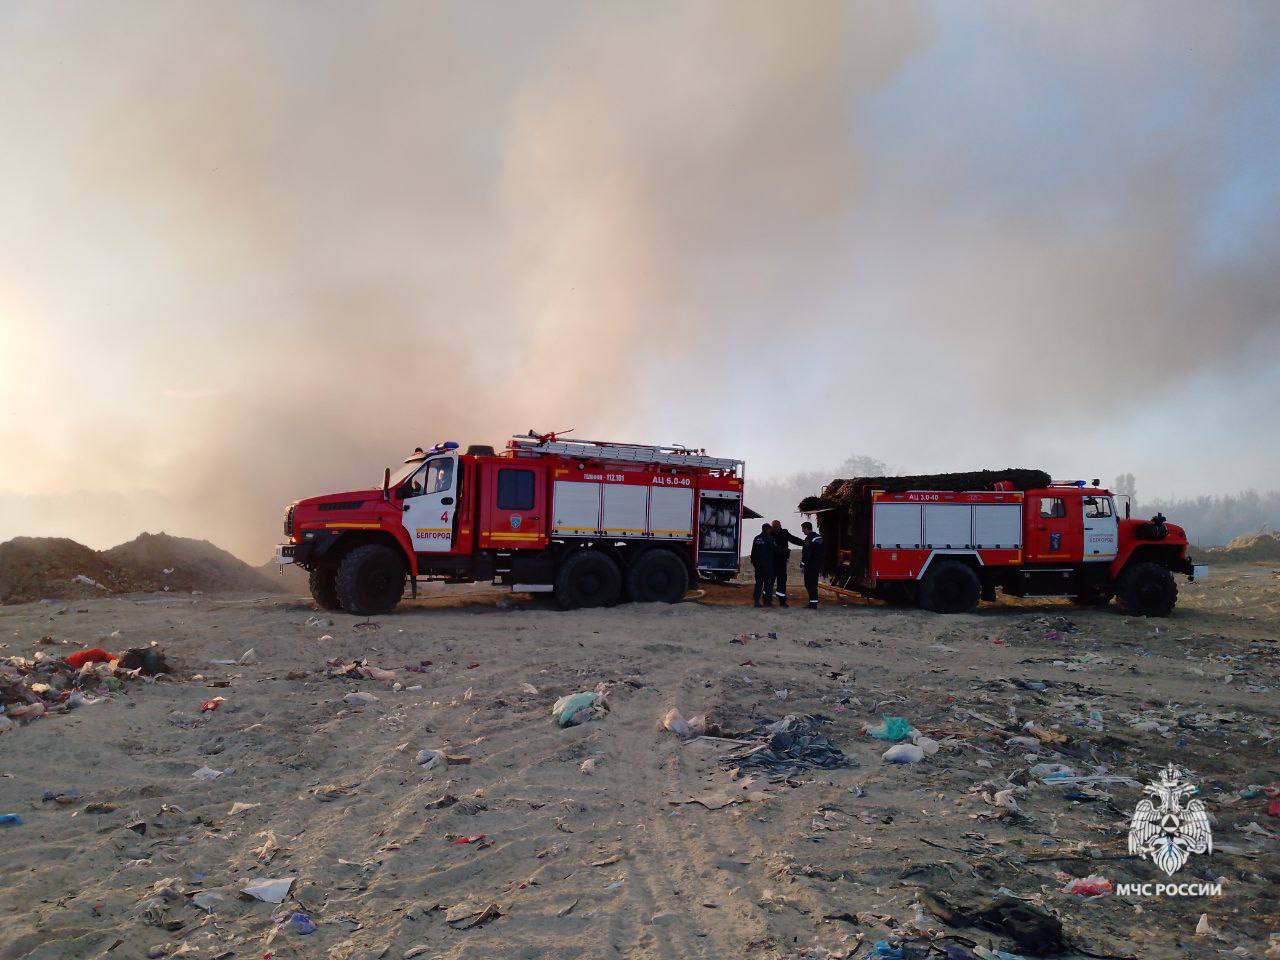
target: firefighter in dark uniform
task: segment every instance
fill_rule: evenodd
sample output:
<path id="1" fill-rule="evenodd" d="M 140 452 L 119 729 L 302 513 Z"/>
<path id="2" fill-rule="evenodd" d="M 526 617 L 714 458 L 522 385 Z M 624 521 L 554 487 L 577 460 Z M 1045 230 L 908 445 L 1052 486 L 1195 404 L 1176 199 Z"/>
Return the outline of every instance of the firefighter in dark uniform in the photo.
<path id="1" fill-rule="evenodd" d="M 801 567 L 808 598 L 808 609 L 818 609 L 818 581 L 823 569 L 825 558 L 823 537 L 814 530 L 812 523 L 805 521 L 801 525 L 804 536 L 801 554 Z"/>
<path id="2" fill-rule="evenodd" d="M 777 554 L 775 579 L 776 583 L 776 594 L 780 606 L 784 607 L 788 606 L 786 591 L 790 549 L 789 544 L 793 543 L 797 545 L 803 546 L 804 541 L 789 533 L 781 524 L 780 520 L 773 520 L 772 525 L 772 534 L 774 538 Z"/>
<path id="3" fill-rule="evenodd" d="M 775 541 L 770 527 L 767 523 L 762 526 L 762 532 L 753 539 L 750 557 L 755 576 L 754 595 L 754 603 L 755 607 L 772 606 L 772 594 L 774 586 L 774 575 L 776 563 L 776 550 Z"/>

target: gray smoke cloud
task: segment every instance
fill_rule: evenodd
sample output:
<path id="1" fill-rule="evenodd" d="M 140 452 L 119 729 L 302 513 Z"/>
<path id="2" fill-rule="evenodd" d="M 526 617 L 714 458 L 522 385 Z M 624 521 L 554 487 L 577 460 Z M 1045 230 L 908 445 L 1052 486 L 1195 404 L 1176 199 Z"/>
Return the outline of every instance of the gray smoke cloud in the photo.
<path id="1" fill-rule="evenodd" d="M 1045 456 L 1044 432 L 1089 460 L 1132 454 L 1133 410 L 1158 404 L 1180 383 L 1275 368 L 1277 219 L 1246 215 L 1267 202 L 1266 84 L 1278 59 L 1276 16 L 1253 6 L 970 5 L 732 3 L 670 4 L 8 4 L 0 14 L 0 124 L 17 134 L 0 159 L 0 310 L 0 534 L 61 533 L 101 546 L 148 528 L 207 537 L 253 560 L 267 555 L 283 503 L 298 496 L 371 484 L 397 452 L 445 438 L 492 443 L 530 427 L 662 442 L 681 440 L 749 459 L 754 476 L 784 476 L 864 448 L 909 469 L 960 468 Z M 1154 474 L 1155 447 L 1097 471 Z M 1109 418 L 1117 420 L 1115 449 L 1091 446 Z M 1088 398 L 1088 418 L 1062 399 Z"/>

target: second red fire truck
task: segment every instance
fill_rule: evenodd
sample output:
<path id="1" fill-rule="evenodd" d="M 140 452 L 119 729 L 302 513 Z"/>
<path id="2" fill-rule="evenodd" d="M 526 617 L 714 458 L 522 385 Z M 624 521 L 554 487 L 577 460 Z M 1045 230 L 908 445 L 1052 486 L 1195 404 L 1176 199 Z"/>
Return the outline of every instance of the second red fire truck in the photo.
<path id="1" fill-rule="evenodd" d="M 971 612 L 982 599 L 994 600 L 997 589 L 1015 597 L 1070 597 L 1083 604 L 1104 605 L 1115 597 L 1131 615 L 1164 616 L 1171 612 L 1178 596 L 1174 573 L 1202 580 L 1209 570 L 1191 560 L 1185 531 L 1158 514 L 1149 521 L 1130 520 L 1127 500 L 1121 517 L 1117 497 L 1094 481 L 1053 482 L 1047 474 L 1030 469 L 911 477 L 883 477 L 833 481 L 820 495 L 800 503 L 800 510 L 816 515 L 827 553 L 827 572 L 833 586 L 896 602 L 915 603 L 939 613 Z"/>
<path id="2" fill-rule="evenodd" d="M 321 607 L 366 615 L 388 612 L 401 600 L 407 581 L 416 593 L 418 581 L 495 582 L 518 592 L 549 593 L 564 607 L 606 606 L 623 600 L 676 602 L 697 578 L 729 579 L 738 571 L 743 513 L 744 462 L 682 448 L 578 440 L 532 434 L 513 438 L 501 453 L 488 446 L 461 447 L 451 442 L 415 452 L 396 472 L 386 471 L 382 487 L 303 499 L 287 507 L 283 529 L 289 541 L 277 549 L 277 560 L 308 569 L 312 596 Z"/>

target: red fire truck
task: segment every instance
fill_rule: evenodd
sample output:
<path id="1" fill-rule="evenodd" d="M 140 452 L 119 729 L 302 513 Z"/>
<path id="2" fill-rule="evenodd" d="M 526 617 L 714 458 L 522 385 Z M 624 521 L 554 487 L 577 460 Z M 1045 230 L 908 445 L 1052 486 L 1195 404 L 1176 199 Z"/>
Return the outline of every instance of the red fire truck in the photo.
<path id="1" fill-rule="evenodd" d="M 514 437 L 500 454 L 489 446 L 470 446 L 463 453 L 453 441 L 413 453 L 396 472 L 385 471 L 382 488 L 325 495 L 298 501 L 286 508 L 283 530 L 289 541 L 277 549 L 277 562 L 296 564 L 309 571 L 312 596 L 321 607 L 365 615 L 388 612 L 401 600 L 407 579 L 415 594 L 419 581 L 474 582 L 491 581 L 517 592 L 550 593 L 565 608 L 611 605 L 622 600 L 676 602 L 698 576 L 730 579 L 738 570 L 743 512 L 744 462 L 689 449 L 582 440 L 532 434 Z"/>
<path id="2" fill-rule="evenodd" d="M 830 584 L 895 602 L 914 602 L 941 614 L 975 610 L 980 599 L 994 600 L 996 588 L 1017 597 L 1067 596 L 1085 604 L 1104 605 L 1116 596 L 1129 613 L 1165 617 L 1177 602 L 1176 572 L 1197 580 L 1207 576 L 1208 568 L 1190 561 L 1185 531 L 1159 514 L 1147 522 L 1130 519 L 1128 501 L 1120 518 L 1114 495 L 1093 481 L 1054 482 L 1043 472 L 1023 470 L 900 478 L 862 478 L 830 483 L 821 497 L 808 498 L 799 509 L 816 515 L 826 548 Z"/>

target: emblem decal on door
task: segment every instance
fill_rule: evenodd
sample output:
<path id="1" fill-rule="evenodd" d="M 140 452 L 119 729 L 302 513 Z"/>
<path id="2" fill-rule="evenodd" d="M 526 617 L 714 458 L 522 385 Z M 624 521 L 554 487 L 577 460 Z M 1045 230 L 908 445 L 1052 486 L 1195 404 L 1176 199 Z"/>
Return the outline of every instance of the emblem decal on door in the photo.
<path id="1" fill-rule="evenodd" d="M 1061 549 L 1062 534 L 1059 532 L 1050 532 L 1050 551 L 1055 552 Z"/>
<path id="2" fill-rule="evenodd" d="M 512 530 L 518 530 L 522 523 L 522 517 L 517 514 L 512 514 L 509 519 L 510 525 Z"/>

